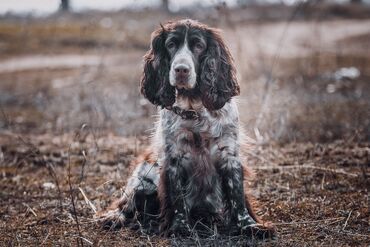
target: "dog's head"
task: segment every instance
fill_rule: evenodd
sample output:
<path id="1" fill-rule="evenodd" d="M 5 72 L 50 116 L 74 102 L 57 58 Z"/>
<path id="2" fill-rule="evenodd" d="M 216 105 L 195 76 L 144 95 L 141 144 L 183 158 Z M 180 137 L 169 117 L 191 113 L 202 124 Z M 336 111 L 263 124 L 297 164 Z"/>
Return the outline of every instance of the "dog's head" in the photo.
<path id="1" fill-rule="evenodd" d="M 240 90 L 235 74 L 235 69 L 231 55 L 222 38 L 218 30 L 192 20 L 181 20 L 183 21 L 169 22 L 162 26 L 152 34 L 151 48 L 144 58 L 144 71 L 141 83 L 141 93 L 152 103 L 164 107 L 172 106 L 175 102 L 177 94 L 185 94 L 200 98 L 204 106 L 210 110 L 216 110 L 222 108 L 225 104 L 232 97 L 239 94 Z"/>

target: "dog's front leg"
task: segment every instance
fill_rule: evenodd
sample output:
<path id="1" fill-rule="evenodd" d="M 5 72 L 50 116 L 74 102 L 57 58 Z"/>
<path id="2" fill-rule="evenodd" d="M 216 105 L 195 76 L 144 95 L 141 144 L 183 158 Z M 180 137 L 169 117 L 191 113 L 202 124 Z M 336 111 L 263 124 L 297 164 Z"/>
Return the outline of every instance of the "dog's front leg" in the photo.
<path id="1" fill-rule="evenodd" d="M 238 156 L 231 156 L 229 152 L 227 155 L 224 155 L 219 164 L 219 173 L 222 179 L 222 186 L 225 196 L 226 205 L 229 216 L 229 220 L 231 225 L 237 226 L 239 230 L 246 230 L 250 226 L 256 224 L 256 222 L 250 215 L 246 207 L 245 202 L 245 198 L 243 184 L 243 168 Z M 222 152 L 227 152 L 226 148 Z"/>
<path id="2" fill-rule="evenodd" d="M 185 234 L 189 231 L 188 220 L 188 209 L 185 201 L 187 180 L 186 171 L 184 167 L 188 166 L 188 159 L 183 157 L 179 157 L 175 158 L 166 158 L 162 169 L 161 178 L 159 185 L 159 197 L 161 205 L 161 215 L 164 221 L 161 226 L 161 231 L 167 232 L 169 234 Z"/>

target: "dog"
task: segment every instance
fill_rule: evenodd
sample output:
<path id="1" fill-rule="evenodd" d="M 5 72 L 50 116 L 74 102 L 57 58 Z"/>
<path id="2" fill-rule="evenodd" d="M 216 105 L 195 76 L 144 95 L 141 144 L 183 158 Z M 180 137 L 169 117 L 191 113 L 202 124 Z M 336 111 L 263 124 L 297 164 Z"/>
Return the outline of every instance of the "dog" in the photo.
<path id="1" fill-rule="evenodd" d="M 185 235 L 198 226 L 219 226 L 233 234 L 257 232 L 264 234 L 272 230 L 264 226 L 253 210 L 251 199 L 248 195 L 245 180 L 249 175 L 241 161 L 240 147 L 242 143 L 238 109 L 234 97 L 240 94 L 240 88 L 237 81 L 236 72 L 230 52 L 218 30 L 193 20 L 182 20 L 167 23 L 152 33 L 151 46 L 144 58 L 144 70 L 141 82 L 141 93 L 153 104 L 159 107 L 159 118 L 149 152 L 136 162 L 122 197 L 107 210 L 99 214 L 104 226 L 116 228 L 138 222 L 141 227 L 165 234 Z"/>

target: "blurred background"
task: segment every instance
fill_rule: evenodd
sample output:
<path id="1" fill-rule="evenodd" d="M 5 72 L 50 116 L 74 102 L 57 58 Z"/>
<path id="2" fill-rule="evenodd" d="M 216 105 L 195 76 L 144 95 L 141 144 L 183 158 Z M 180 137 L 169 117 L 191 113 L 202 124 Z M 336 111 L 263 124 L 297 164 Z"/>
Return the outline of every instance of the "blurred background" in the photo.
<path id="1" fill-rule="evenodd" d="M 154 1 L 136 0 L 26 0 L 20 1 L 0 0 L 0 246 L 81 246 L 85 245 L 102 246 L 184 246 L 183 240 L 144 235 L 126 228 L 120 231 L 104 231 L 94 220 L 95 211 L 104 209 L 116 198 L 120 196 L 130 173 L 130 164 L 146 149 L 156 116 L 156 108 L 139 94 L 139 83 L 142 71 L 142 57 L 149 48 L 151 32 L 168 20 L 191 18 L 221 29 L 235 61 L 242 93 L 238 98 L 242 126 L 246 130 L 251 146 L 242 149 L 246 155 L 245 164 L 255 171 L 255 179 L 249 185 L 260 206 L 257 214 L 277 227 L 278 239 L 262 246 L 370 246 L 369 230 L 370 120 L 370 0 L 314 0 L 310 1 L 286 0 L 234 0 L 226 1 L 160 0 Z M 216 234 L 205 240 L 195 238 L 190 246 L 247 246 L 248 238 L 223 239 Z"/>
<path id="2" fill-rule="evenodd" d="M 329 0 L 302 1 L 288 0 L 173 1 L 115 0 L 98 1 L 80 0 L 47 0 L 7 1 L 1 0 L 0 5 L 0 131 L 9 131 L 19 133 L 71 133 L 86 123 L 100 133 L 112 133 L 122 136 L 142 135 L 152 128 L 154 107 L 140 96 L 138 88 L 142 67 L 142 58 L 149 46 L 151 32 L 164 22 L 171 19 L 192 18 L 221 29 L 235 59 L 242 93 L 238 99 L 243 125 L 250 137 L 262 143 L 273 141 L 282 142 L 302 141 L 325 142 L 339 139 L 352 140 L 370 140 L 370 0 L 339 1 Z"/>

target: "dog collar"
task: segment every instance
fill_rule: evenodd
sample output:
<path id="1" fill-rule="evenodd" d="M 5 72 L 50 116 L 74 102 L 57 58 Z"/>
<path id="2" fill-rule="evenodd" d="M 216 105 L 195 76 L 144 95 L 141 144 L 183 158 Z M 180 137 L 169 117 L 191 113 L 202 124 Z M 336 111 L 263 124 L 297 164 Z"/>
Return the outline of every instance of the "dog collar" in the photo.
<path id="1" fill-rule="evenodd" d="M 194 110 L 186 110 L 179 108 L 181 107 L 176 106 L 172 106 L 166 109 L 170 110 L 181 117 L 182 119 L 189 120 L 194 120 L 199 118 L 199 117 L 198 113 Z"/>

